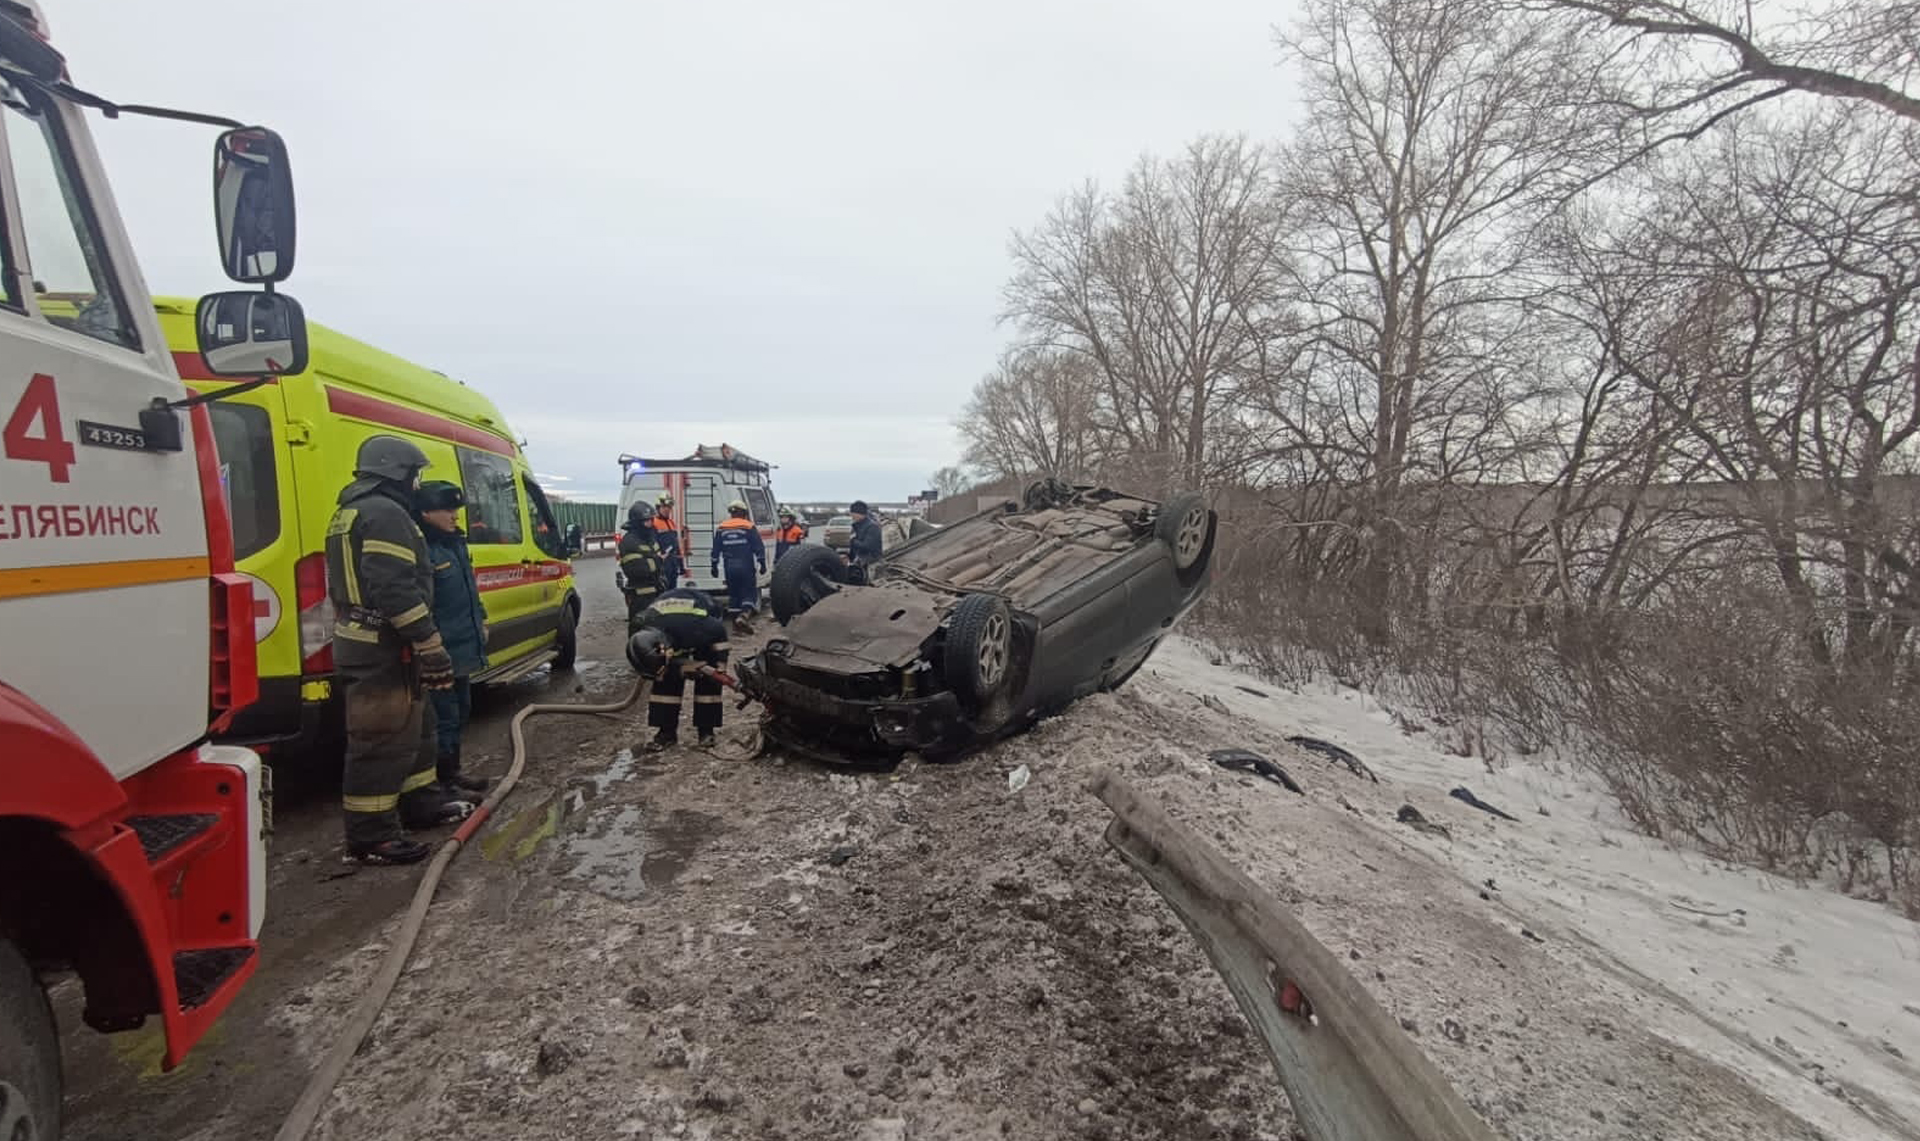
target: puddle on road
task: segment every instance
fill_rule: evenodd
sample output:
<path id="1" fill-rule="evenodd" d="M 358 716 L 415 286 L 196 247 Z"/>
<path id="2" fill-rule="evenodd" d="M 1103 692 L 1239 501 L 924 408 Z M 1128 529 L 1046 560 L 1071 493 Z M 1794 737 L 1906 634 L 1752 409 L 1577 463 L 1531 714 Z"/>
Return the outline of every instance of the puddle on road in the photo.
<path id="1" fill-rule="evenodd" d="M 618 899 L 636 900 L 653 891 L 669 888 L 678 880 L 699 848 L 720 830 L 718 817 L 679 809 L 648 825 L 644 808 L 628 804 L 609 814 L 589 815 L 581 820 L 582 829 L 562 837 L 560 851 L 577 858 L 565 875 L 584 882 L 593 890 Z"/>
<path id="2" fill-rule="evenodd" d="M 604 769 L 576 779 L 565 789 L 509 817 L 480 844 L 488 861 L 521 863 L 556 839 L 551 851 L 567 860 L 561 873 L 607 896 L 631 901 L 674 885 L 697 851 L 711 837 L 724 830 L 717 816 L 680 809 L 655 820 L 644 804 L 630 799 L 618 803 L 617 793 L 634 782 L 656 774 L 630 749 L 621 749 Z"/>

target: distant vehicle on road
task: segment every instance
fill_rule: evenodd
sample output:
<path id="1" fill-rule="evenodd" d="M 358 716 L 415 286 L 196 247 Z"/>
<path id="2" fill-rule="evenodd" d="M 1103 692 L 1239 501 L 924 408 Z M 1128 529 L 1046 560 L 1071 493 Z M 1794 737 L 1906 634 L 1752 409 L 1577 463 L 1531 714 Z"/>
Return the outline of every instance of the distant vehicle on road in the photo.
<path id="1" fill-rule="evenodd" d="M 771 589 L 774 614 L 787 628 L 738 668 L 741 686 L 768 707 L 764 728 L 771 741 L 803 755 L 826 761 L 887 764 L 911 750 L 947 759 L 1029 725 L 1088 693 L 1116 688 L 1130 678 L 1207 588 L 1218 520 L 1201 495 L 1181 493 L 1162 503 L 1108 489 L 1049 481 L 1029 488 L 1025 498 L 926 533 L 887 553 L 863 586 L 846 585 L 847 569 L 839 554 L 820 546 L 795 550 L 775 568 Z"/>
<path id="2" fill-rule="evenodd" d="M 823 533 L 823 542 L 829 548 L 843 552 L 849 547 L 853 521 L 851 515 L 834 515 L 829 519 Z"/>

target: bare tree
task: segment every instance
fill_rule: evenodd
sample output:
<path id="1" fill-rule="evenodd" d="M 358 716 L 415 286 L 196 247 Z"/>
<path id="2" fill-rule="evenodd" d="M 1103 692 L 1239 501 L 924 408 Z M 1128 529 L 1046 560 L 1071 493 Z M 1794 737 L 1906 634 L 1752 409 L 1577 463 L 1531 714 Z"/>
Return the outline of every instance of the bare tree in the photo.
<path id="1" fill-rule="evenodd" d="M 966 445 L 965 461 L 991 478 L 1055 475 L 1073 476 L 1095 469 L 1103 453 L 1096 424 L 1097 382 L 1090 362 L 1082 355 L 1047 349 L 1009 351 L 996 369 L 977 384 L 957 423 Z"/>
<path id="2" fill-rule="evenodd" d="M 957 465 L 948 465 L 938 469 L 929 476 L 929 488 L 935 491 L 943 498 L 949 498 L 967 489 L 974 482 L 965 469 Z"/>
<path id="3" fill-rule="evenodd" d="M 1164 477 L 1201 485 L 1218 475 L 1209 466 L 1210 431 L 1229 415 L 1233 393 L 1261 359 L 1265 342 L 1274 335 L 1273 304 L 1281 277 L 1275 259 L 1278 215 L 1264 150 L 1236 137 L 1199 139 L 1177 160 L 1142 159 L 1114 197 L 1090 183 L 1063 199 L 1040 227 L 1013 240 L 1014 276 L 1006 290 L 1007 314 L 1034 344 L 1082 358 L 1098 382 L 1094 421 L 1113 447 L 1139 460 L 1158 460 Z"/>
<path id="4" fill-rule="evenodd" d="M 1598 153 L 1592 122 L 1582 116 L 1582 91 L 1565 80 L 1587 65 L 1575 42 L 1538 21 L 1506 19 L 1490 4 L 1439 0 L 1311 0 L 1299 29 L 1281 41 L 1306 72 L 1308 119 L 1282 163 L 1283 194 L 1293 206 L 1286 232 L 1294 295 L 1309 334 L 1293 381 L 1270 388 L 1262 409 L 1326 474 L 1343 473 L 1363 489 L 1353 506 L 1352 535 L 1363 548 L 1360 572 L 1376 612 L 1385 617 L 1410 535 L 1422 523 L 1403 514 L 1414 503 L 1437 504 L 1427 489 L 1520 473 L 1525 455 L 1548 441 L 1526 411 L 1547 394 L 1529 306 L 1542 287 L 1533 280 L 1531 228 L 1566 188 L 1582 180 Z"/>
<path id="5" fill-rule="evenodd" d="M 1670 133 L 1653 135 L 1653 143 L 1696 137 L 1734 114 L 1795 91 L 1869 104 L 1920 123 L 1920 99 L 1910 93 L 1920 59 L 1920 9 L 1910 0 L 1837 0 L 1810 8 L 1752 0 L 1516 0 L 1515 9 L 1568 15 L 1581 25 L 1610 30 L 1618 54 L 1609 70 L 1618 104 Z"/>

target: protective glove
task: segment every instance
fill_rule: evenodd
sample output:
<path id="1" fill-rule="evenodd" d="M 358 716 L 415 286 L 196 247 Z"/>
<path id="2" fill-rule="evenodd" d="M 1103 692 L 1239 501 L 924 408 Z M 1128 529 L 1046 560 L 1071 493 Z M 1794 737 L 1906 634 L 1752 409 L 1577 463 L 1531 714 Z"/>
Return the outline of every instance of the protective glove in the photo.
<path id="1" fill-rule="evenodd" d="M 442 690 L 453 688 L 455 677 L 452 659 L 444 647 L 441 635 L 437 631 L 427 638 L 414 644 L 414 660 L 423 686 L 428 689 Z"/>

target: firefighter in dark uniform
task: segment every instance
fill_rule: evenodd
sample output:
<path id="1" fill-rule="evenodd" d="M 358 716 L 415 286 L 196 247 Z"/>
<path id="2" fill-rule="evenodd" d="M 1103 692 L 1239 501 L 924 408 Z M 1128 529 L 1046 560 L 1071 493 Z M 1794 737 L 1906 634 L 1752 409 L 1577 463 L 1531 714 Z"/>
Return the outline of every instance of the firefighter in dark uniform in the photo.
<path id="1" fill-rule="evenodd" d="M 665 563 L 665 583 L 670 587 L 680 582 L 686 573 L 683 538 L 680 529 L 673 519 L 674 499 L 670 494 L 664 492 L 656 497 L 653 524 L 656 540 Z"/>
<path id="2" fill-rule="evenodd" d="M 776 562 L 790 550 L 804 543 L 808 535 L 807 528 L 797 522 L 797 515 L 793 507 L 783 505 L 778 512 L 779 526 L 776 537 Z"/>
<path id="3" fill-rule="evenodd" d="M 637 501 L 630 506 L 618 549 L 618 560 L 627 607 L 629 636 L 638 631 L 642 614 L 669 583 L 666 577 L 666 564 L 653 527 L 654 513 L 652 506 L 642 501 Z"/>
<path id="4" fill-rule="evenodd" d="M 418 447 L 396 436 L 370 436 L 358 449 L 354 480 L 342 491 L 326 537 L 327 580 L 335 618 L 333 649 L 335 667 L 344 688 L 347 746 L 342 790 L 348 860 L 365 864 L 409 864 L 423 859 L 431 849 L 407 837 L 402 828 L 424 828 L 463 820 L 475 806 L 437 784 L 434 723 L 424 691 L 453 686 L 456 669 L 433 619 L 433 573 L 421 530 L 414 519 L 412 496 L 428 458 Z"/>
<path id="5" fill-rule="evenodd" d="M 750 518 L 747 503 L 736 498 L 729 505 L 729 518 L 719 524 L 712 539 L 710 575 L 719 578 L 723 562 L 725 567 L 724 579 L 729 597 L 728 612 L 740 632 L 751 634 L 750 619 L 757 610 L 759 601 L 758 575 L 766 572 L 766 552 L 763 538 Z"/>
<path id="6" fill-rule="evenodd" d="M 629 663 L 640 675 L 653 680 L 647 722 L 656 732 L 644 749 L 654 753 L 675 745 L 689 664 L 695 673 L 693 721 L 701 747 L 712 746 L 723 715 L 722 682 L 697 667 L 725 670 L 730 647 L 721 609 L 708 594 L 687 587 L 665 591 L 642 615 L 640 629 L 630 637 L 626 652 Z"/>

